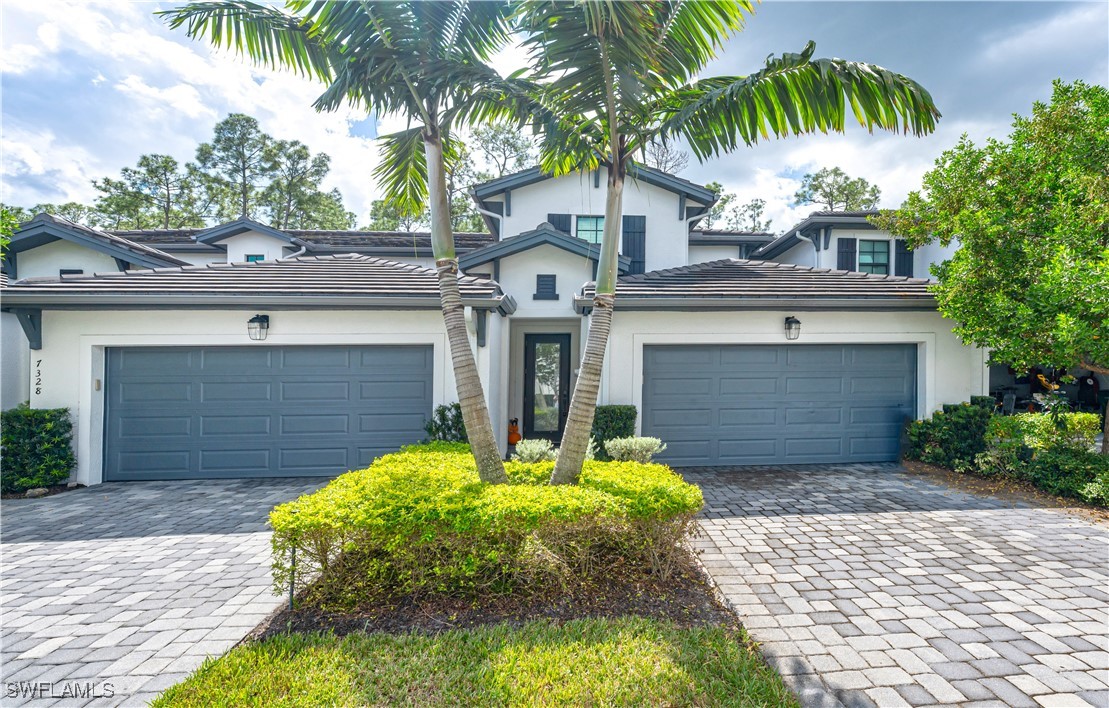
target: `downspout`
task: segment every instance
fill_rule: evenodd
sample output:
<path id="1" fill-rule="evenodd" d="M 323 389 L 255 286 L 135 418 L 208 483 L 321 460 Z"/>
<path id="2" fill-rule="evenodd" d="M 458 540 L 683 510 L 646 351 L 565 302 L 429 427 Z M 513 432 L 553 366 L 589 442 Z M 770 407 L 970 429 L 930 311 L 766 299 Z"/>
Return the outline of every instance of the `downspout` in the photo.
<path id="1" fill-rule="evenodd" d="M 491 217 L 497 220 L 498 224 L 498 236 L 497 241 L 502 240 L 505 238 L 504 234 L 503 215 L 497 214 L 491 211 L 482 208 L 479 202 L 476 211 L 480 214 Z"/>
<path id="2" fill-rule="evenodd" d="M 303 246 L 297 251 L 287 256 L 276 259 L 278 261 L 284 261 L 293 259 L 298 257 L 304 254 L 307 250 L 307 246 Z"/>

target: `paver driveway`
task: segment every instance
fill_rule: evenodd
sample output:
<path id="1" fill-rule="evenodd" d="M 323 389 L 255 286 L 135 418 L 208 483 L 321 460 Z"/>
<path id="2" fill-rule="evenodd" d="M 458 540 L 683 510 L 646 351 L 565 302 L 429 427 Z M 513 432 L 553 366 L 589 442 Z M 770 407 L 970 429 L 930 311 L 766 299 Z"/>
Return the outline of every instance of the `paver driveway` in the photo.
<path id="1" fill-rule="evenodd" d="M 200 665 L 206 655 L 218 655 L 230 648 L 282 601 L 271 591 L 268 512 L 276 504 L 323 485 L 325 479 L 299 480 L 109 483 L 41 499 L 3 501 L 0 512 L 0 670 L 3 682 L 0 705 L 83 705 L 87 700 L 69 698 L 76 692 L 103 697 L 92 704 L 141 705 Z M 19 697 L 35 689 L 66 697 L 62 700 Z"/>
<path id="2" fill-rule="evenodd" d="M 772 664 L 784 674 L 806 705 L 863 705 L 1086 706 L 1109 707 L 1109 529 L 1063 512 L 965 494 L 908 473 L 896 465 L 855 465 L 839 467 L 796 467 L 736 470 L 685 470 L 683 475 L 703 489 L 706 501 L 700 544 L 703 562 Z"/>

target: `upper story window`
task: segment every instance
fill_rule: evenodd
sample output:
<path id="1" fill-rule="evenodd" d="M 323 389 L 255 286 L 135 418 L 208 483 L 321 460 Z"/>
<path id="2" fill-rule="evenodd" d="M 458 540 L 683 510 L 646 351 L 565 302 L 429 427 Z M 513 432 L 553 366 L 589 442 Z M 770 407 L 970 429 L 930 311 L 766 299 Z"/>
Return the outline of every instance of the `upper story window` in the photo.
<path id="1" fill-rule="evenodd" d="M 245 262 L 260 262 L 265 260 L 265 254 L 245 254 Z"/>
<path id="2" fill-rule="evenodd" d="M 601 243 L 603 235 L 604 223 L 604 216 L 577 216 L 577 229 L 576 233 L 577 237 L 590 243 L 597 244 Z"/>
<path id="3" fill-rule="evenodd" d="M 858 272 L 886 275 L 890 274 L 890 242 L 886 240 L 864 240 L 860 239 L 858 255 Z"/>

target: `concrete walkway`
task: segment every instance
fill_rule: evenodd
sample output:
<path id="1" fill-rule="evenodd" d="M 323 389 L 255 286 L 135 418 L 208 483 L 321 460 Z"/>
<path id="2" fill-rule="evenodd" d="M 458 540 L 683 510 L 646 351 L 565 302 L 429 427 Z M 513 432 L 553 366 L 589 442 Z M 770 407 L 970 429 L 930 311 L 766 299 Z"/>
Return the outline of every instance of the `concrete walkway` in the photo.
<path id="1" fill-rule="evenodd" d="M 705 565 L 771 663 L 784 674 L 805 705 L 894 706 L 953 705 L 982 706 L 1109 706 L 1109 529 L 1067 513 L 966 494 L 910 474 L 895 465 L 840 466 L 734 470 L 685 470 L 684 477 L 704 489 L 706 504 L 699 543 Z"/>
<path id="2" fill-rule="evenodd" d="M 115 483 L 33 500 L 4 500 L 0 509 L 0 699 L 1 705 L 142 705 L 198 667 L 206 656 L 223 654 L 283 601 L 271 592 L 268 512 L 274 505 L 321 486 L 326 480 L 291 480 Z"/>

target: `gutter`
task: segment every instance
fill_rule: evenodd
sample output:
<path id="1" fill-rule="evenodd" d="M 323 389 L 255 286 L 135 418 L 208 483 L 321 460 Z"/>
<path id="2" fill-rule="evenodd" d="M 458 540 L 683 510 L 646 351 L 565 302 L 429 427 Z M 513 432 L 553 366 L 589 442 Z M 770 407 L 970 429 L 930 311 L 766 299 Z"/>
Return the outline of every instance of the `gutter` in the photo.
<path id="1" fill-rule="evenodd" d="M 408 297 L 404 296 L 345 296 L 321 295 L 313 296 L 297 295 L 231 294 L 148 295 L 141 293 L 113 294 L 25 293 L 11 292 L 12 288 L 4 288 L 1 310 L 8 311 L 13 309 L 98 310 L 191 309 L 195 308 L 214 309 L 264 308 L 277 309 L 353 309 L 436 310 L 442 308 L 439 296 Z M 504 315 L 515 313 L 517 305 L 511 296 L 503 294 L 487 298 L 463 297 L 462 305 L 476 309 L 495 310 Z"/>

